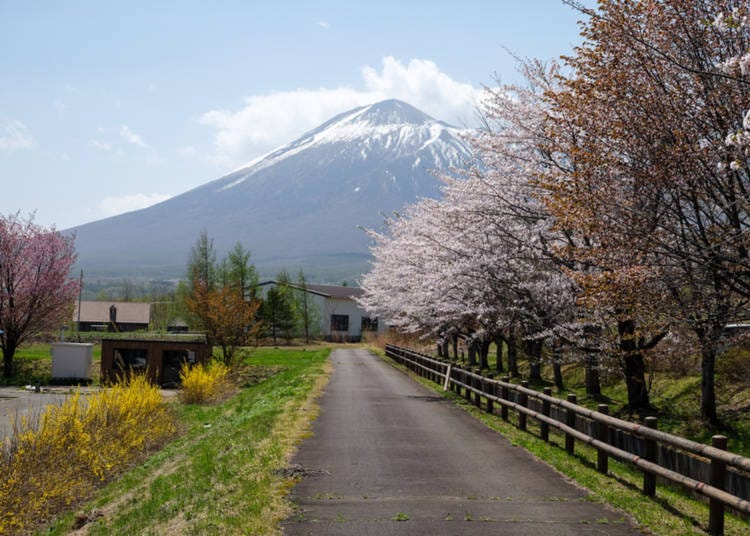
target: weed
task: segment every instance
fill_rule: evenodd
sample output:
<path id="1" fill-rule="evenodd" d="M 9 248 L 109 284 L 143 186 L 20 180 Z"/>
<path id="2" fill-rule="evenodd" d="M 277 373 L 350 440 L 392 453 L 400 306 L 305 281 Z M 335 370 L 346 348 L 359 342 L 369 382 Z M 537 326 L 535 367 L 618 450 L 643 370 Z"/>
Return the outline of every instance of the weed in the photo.
<path id="1" fill-rule="evenodd" d="M 399 512 L 391 518 L 391 520 L 400 522 L 404 522 L 409 520 L 409 516 L 403 512 Z"/>

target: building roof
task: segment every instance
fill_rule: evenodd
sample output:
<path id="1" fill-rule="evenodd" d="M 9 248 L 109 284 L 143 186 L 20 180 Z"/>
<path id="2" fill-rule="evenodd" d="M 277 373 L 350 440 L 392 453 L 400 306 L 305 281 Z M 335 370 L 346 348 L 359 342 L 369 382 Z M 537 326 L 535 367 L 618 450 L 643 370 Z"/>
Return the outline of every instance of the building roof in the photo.
<path id="1" fill-rule="evenodd" d="M 80 322 L 110 323 L 110 308 L 113 304 L 117 310 L 116 319 L 117 323 L 140 324 L 149 324 L 150 320 L 150 304 L 141 302 L 123 302 L 101 301 L 81 301 Z M 73 315 L 73 321 L 79 321 L 77 302 L 75 308 Z"/>
<path id="2" fill-rule="evenodd" d="M 341 286 L 331 285 L 307 284 L 306 287 L 307 292 L 327 298 L 340 299 L 353 299 L 359 297 L 364 294 L 364 290 L 358 287 Z M 271 285 L 278 285 L 279 283 L 274 280 L 269 280 L 258 284 L 257 286 L 260 287 Z M 291 283 L 287 286 L 298 290 L 302 290 L 301 286 Z"/>
<path id="3" fill-rule="evenodd" d="M 364 290 L 358 287 L 342 286 L 326 285 L 308 284 L 307 286 L 309 290 L 321 293 L 336 299 L 353 299 L 361 296 L 364 294 Z"/>

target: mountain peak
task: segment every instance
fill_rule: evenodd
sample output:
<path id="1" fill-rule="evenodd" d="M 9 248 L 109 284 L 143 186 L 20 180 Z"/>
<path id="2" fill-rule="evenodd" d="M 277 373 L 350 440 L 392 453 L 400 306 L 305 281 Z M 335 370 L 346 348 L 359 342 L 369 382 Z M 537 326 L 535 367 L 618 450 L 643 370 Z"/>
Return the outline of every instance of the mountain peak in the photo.
<path id="1" fill-rule="evenodd" d="M 407 103 L 396 99 L 388 99 L 360 108 L 351 115 L 360 121 L 365 121 L 373 125 L 411 124 L 416 125 L 422 124 L 434 121 L 434 119 L 428 115 Z"/>
<path id="2" fill-rule="evenodd" d="M 350 279 L 365 269 L 369 253 L 370 238 L 359 227 L 378 229 L 382 226 L 382 214 L 388 214 L 421 197 L 440 196 L 440 183 L 434 172 L 450 173 L 471 160 L 471 148 L 460 135 L 461 131 L 433 118 L 404 102 L 392 99 L 353 109 L 339 115 L 288 144 L 231 173 L 152 207 L 78 227 L 76 241 L 80 263 L 89 273 L 125 275 L 122 270 L 156 273 L 169 278 L 184 272 L 184 262 L 199 232 L 207 230 L 214 240 L 218 253 L 229 251 L 239 241 L 252 251 L 254 262 L 261 272 L 270 275 L 285 267 L 301 266 L 308 272 L 329 273 L 332 280 Z"/>

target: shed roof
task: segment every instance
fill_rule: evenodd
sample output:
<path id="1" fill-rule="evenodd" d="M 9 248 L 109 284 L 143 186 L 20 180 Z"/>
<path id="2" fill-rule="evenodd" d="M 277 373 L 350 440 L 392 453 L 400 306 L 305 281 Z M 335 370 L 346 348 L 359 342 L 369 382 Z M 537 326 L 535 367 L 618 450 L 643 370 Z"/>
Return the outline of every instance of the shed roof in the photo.
<path id="1" fill-rule="evenodd" d="M 109 311 L 113 304 L 117 310 L 116 322 L 121 323 L 150 324 L 150 304 L 141 302 L 123 302 L 101 301 L 81 301 L 81 309 L 80 322 L 87 322 L 108 323 L 110 319 Z M 73 316 L 73 321 L 79 321 L 78 310 L 78 304 L 76 304 Z"/>

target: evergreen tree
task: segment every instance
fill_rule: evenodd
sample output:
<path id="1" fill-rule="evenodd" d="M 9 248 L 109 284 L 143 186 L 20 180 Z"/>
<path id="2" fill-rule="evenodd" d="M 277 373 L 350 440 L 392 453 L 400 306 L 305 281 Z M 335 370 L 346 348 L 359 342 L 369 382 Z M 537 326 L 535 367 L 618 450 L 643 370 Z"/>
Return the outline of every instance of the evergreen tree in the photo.
<path id="1" fill-rule="evenodd" d="M 306 276 L 301 268 L 298 273 L 296 298 L 295 303 L 297 310 L 297 315 L 300 331 L 304 335 L 306 343 L 309 343 L 311 338 L 319 335 L 320 327 L 320 311 L 318 305 L 312 300 L 308 289 Z"/>
<path id="2" fill-rule="evenodd" d="M 255 297 L 258 280 L 258 276 L 255 267 L 250 261 L 251 254 L 239 241 L 226 257 L 225 276 L 227 283 L 240 291 L 242 296 L 247 299 L 251 299 Z"/>
<path id="3" fill-rule="evenodd" d="M 215 290 L 217 283 L 219 268 L 213 243 L 213 239 L 208 237 L 207 230 L 204 229 L 200 234 L 198 239 L 192 249 L 190 255 L 188 263 L 188 271 L 187 275 L 191 289 L 196 288 L 196 283 L 201 283 L 209 290 Z"/>
<path id="4" fill-rule="evenodd" d="M 269 289 L 261 308 L 261 315 L 268 328 L 274 344 L 277 344 L 277 337 L 281 336 L 287 340 L 287 342 L 291 341 L 293 331 L 295 324 L 294 308 L 288 291 L 290 287 L 285 287 L 281 285 L 277 285 Z"/>

